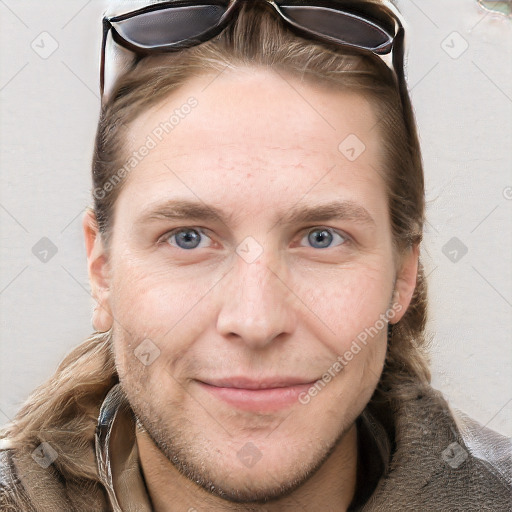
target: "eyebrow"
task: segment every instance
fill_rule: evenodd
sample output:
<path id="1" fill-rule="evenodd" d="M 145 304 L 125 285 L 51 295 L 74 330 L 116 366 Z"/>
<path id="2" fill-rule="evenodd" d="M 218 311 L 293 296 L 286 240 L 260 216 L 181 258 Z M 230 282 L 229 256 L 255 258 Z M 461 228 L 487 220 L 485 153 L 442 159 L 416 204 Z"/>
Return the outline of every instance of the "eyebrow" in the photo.
<path id="1" fill-rule="evenodd" d="M 359 223 L 375 226 L 375 221 L 368 211 L 360 205 L 351 201 L 332 201 L 332 202 L 302 206 L 296 205 L 284 212 L 278 212 L 276 223 L 290 225 L 311 222 L 319 222 L 333 220 L 348 220 Z M 218 208 L 199 201 L 181 199 L 168 201 L 149 206 L 141 215 L 135 223 L 142 224 L 156 220 L 184 220 L 211 221 L 228 225 L 233 220 L 234 214 L 227 214 Z"/>

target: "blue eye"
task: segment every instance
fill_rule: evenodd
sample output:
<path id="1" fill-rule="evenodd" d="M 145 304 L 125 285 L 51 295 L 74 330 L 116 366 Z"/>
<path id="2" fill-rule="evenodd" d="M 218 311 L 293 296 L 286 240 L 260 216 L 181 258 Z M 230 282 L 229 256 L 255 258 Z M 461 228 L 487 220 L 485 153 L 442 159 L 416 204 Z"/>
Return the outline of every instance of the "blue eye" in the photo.
<path id="1" fill-rule="evenodd" d="M 163 238 L 165 242 L 180 249 L 187 250 L 210 247 L 211 243 L 211 239 L 207 236 L 203 230 L 191 228 L 179 228 L 170 232 Z M 302 243 L 306 237 L 308 242 L 313 248 L 322 249 L 333 247 L 341 245 L 347 241 L 347 237 L 342 235 L 330 228 L 316 228 L 307 232 L 301 240 Z M 336 242 L 336 236 L 338 241 L 333 245 L 333 241 Z"/>
<path id="2" fill-rule="evenodd" d="M 202 239 L 208 239 L 204 232 L 200 230 L 189 228 L 180 228 L 180 229 L 170 233 L 166 237 L 166 241 L 170 242 L 171 238 L 175 238 L 175 244 L 171 244 L 185 250 L 195 249 L 200 246 Z M 201 247 L 205 247 L 204 245 Z"/>
<path id="3" fill-rule="evenodd" d="M 339 243 L 335 246 L 341 245 L 347 241 L 347 238 L 341 235 L 335 231 L 329 228 L 316 228 L 311 230 L 304 236 L 302 240 L 307 237 L 309 243 L 315 248 L 322 249 L 330 247 L 334 237 L 338 237 Z"/>

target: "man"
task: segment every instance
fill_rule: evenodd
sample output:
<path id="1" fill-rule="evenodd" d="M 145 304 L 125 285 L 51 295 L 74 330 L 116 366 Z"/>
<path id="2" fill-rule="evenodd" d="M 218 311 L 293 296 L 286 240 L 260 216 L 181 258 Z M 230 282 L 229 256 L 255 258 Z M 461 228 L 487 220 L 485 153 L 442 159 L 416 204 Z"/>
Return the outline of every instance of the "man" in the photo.
<path id="1" fill-rule="evenodd" d="M 92 320 L 97 333 L 66 358 L 50 381 L 37 390 L 4 433 L 0 502 L 6 510 L 270 510 L 509 510 L 510 504 L 509 443 L 499 435 L 452 414 L 443 398 L 429 386 L 429 374 L 423 353 L 426 298 L 419 253 L 424 210 L 423 179 L 419 147 L 403 79 L 400 17 L 388 3 L 360 2 L 283 5 L 235 2 L 222 6 L 161 4 L 105 20 L 103 101 L 93 162 L 94 204 L 83 219 L 91 286 L 97 305 Z M 142 57 L 115 74 L 108 66 L 108 44 Z M 160 54 L 179 27 L 188 49 Z"/>

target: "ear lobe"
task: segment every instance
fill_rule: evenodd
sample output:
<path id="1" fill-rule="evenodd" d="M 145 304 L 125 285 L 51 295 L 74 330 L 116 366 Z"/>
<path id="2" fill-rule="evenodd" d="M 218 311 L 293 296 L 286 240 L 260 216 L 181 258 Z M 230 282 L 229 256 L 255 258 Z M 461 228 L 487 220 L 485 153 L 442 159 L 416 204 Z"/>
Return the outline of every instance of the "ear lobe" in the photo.
<path id="1" fill-rule="evenodd" d="M 401 264 L 397 273 L 394 292 L 393 303 L 402 306 L 396 309 L 400 312 L 398 312 L 390 323 L 397 323 L 405 314 L 413 296 L 416 285 L 418 269 L 419 253 L 419 245 L 417 244 L 411 247 L 400 259 Z"/>
<path id="2" fill-rule="evenodd" d="M 108 256 L 100 233 L 98 227 L 95 214 L 92 209 L 87 209 L 82 221 L 86 250 L 89 279 L 91 286 L 93 298 L 98 302 L 94 308 L 92 322 L 95 329 L 100 332 L 106 332 L 112 327 L 113 321 L 109 302 L 110 296 L 109 273 Z"/>

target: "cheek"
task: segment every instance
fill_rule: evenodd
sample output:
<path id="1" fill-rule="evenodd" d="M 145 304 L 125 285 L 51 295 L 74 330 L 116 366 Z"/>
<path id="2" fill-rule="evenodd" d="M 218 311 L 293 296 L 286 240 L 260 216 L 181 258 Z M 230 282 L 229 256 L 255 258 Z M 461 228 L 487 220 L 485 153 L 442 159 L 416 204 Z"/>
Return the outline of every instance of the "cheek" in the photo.
<path id="1" fill-rule="evenodd" d="M 201 293 L 196 282 L 190 280 L 184 281 L 167 269 L 151 266 L 151 259 L 146 263 L 138 260 L 129 262 L 125 260 L 116 266 L 112 289 L 112 307 L 114 314 L 124 318 L 125 322 L 132 322 L 140 324 L 147 323 L 147 328 L 153 328 L 155 324 L 155 319 L 160 318 L 167 325 L 171 324 L 174 316 L 179 317 L 184 315 L 193 297 Z"/>
<path id="2" fill-rule="evenodd" d="M 353 340 L 359 336 L 364 339 L 364 333 L 376 341 L 381 338 L 380 333 L 388 327 L 381 317 L 388 311 L 392 294 L 393 278 L 392 271 L 387 272 L 382 269 L 391 268 L 383 264 L 369 265 L 348 267 L 324 274 L 312 271 L 294 285 L 309 314 L 304 313 L 303 318 L 315 334 L 337 354 L 348 350 Z"/>
<path id="3" fill-rule="evenodd" d="M 212 275 L 206 280 L 185 278 L 172 272 L 156 269 L 148 270 L 147 265 L 132 261 L 128 264 L 126 260 L 117 265 L 112 285 L 111 309 L 126 352 L 133 351 L 143 341 L 149 339 L 161 349 L 162 355 L 181 352 L 204 330 L 205 323 L 209 321 L 208 310 L 212 314 L 213 308 L 205 309 L 203 300 L 215 282 Z M 172 345 L 172 351 L 168 350 Z"/>

